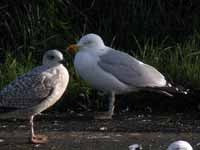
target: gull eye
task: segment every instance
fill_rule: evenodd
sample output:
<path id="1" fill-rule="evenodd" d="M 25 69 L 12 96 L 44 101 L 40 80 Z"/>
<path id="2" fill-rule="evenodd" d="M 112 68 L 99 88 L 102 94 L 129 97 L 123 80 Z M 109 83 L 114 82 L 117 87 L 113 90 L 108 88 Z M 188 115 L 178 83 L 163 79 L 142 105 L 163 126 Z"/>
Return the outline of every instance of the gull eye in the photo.
<path id="1" fill-rule="evenodd" d="M 51 55 L 49 55 L 46 57 L 50 60 L 56 59 L 55 58 L 55 56 Z"/>

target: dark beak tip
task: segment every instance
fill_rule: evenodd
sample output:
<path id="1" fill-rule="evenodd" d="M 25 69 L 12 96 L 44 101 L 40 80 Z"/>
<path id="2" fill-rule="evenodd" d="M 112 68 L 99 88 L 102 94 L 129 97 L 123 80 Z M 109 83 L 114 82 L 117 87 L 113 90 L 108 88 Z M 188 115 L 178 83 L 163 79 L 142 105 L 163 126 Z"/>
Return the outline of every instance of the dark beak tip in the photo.
<path id="1" fill-rule="evenodd" d="M 66 60 L 65 60 L 58 61 L 62 64 L 67 64 L 67 61 Z"/>

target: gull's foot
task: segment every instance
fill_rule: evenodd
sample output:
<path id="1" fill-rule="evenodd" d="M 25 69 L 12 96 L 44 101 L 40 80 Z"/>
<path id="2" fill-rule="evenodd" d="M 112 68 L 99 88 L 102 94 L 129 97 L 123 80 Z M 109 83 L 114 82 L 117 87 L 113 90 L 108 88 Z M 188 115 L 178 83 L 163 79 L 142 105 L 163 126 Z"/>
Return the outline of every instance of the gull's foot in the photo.
<path id="1" fill-rule="evenodd" d="M 30 142 L 33 144 L 44 144 L 48 142 L 48 137 L 44 135 L 36 134 L 38 135 L 33 135 L 31 138 Z"/>
<path id="2" fill-rule="evenodd" d="M 112 114 L 109 112 L 96 112 L 94 118 L 94 119 L 99 120 L 111 120 L 112 118 Z"/>

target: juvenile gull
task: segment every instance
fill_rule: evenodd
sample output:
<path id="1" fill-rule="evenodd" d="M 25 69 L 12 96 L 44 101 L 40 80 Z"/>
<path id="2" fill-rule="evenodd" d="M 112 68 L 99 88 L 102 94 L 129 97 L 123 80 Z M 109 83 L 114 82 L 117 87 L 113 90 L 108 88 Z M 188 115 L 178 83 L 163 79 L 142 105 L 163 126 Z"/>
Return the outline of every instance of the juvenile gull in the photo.
<path id="1" fill-rule="evenodd" d="M 124 52 L 118 51 L 110 47 L 106 46 L 100 36 L 93 34 L 87 34 L 80 39 L 77 44 L 70 45 L 67 49 L 70 53 L 78 49 L 80 50 L 75 54 L 74 64 L 75 68 L 79 75 L 90 84 L 94 88 L 105 92 L 109 94 L 109 111 L 102 116 L 98 116 L 97 118 L 102 119 L 111 119 L 114 111 L 115 94 L 121 94 L 133 91 L 146 90 L 164 93 L 170 95 L 172 95 L 167 92 L 176 92 L 176 88 L 175 88 L 168 84 L 164 76 L 157 70 L 153 67 L 140 61 Z"/>
<path id="2" fill-rule="evenodd" d="M 4 87 L 0 92 L 0 107 L 11 108 L 15 108 L 15 111 L 0 115 L 0 118 L 16 117 L 17 118 L 30 118 L 31 134 L 31 143 L 47 143 L 47 137 L 43 135 L 38 135 L 34 133 L 34 124 L 33 122 L 34 116 L 38 114 L 51 106 L 59 100 L 63 94 L 67 87 L 69 79 L 69 75 L 67 69 L 63 66 L 62 61 L 63 63 L 63 57 L 62 53 L 57 50 L 49 50 L 44 54 L 43 59 L 43 65 L 37 67 L 25 74 L 16 78 L 16 79 L 9 84 Z"/>
<path id="3" fill-rule="evenodd" d="M 192 146 L 187 142 L 186 141 L 178 140 L 180 141 L 176 141 L 170 144 L 167 150 L 193 150 Z"/>

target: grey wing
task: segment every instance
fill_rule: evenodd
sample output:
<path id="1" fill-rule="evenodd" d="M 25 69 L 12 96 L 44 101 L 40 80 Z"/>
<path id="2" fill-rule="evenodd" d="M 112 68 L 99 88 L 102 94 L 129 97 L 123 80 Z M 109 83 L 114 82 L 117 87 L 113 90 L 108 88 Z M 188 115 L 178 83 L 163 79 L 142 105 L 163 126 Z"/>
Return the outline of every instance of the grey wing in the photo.
<path id="1" fill-rule="evenodd" d="M 100 57 L 98 64 L 103 70 L 111 74 L 116 77 L 116 78 L 122 82 L 131 86 L 138 87 L 146 87 L 151 86 L 149 87 L 160 86 L 164 86 L 165 82 L 166 82 L 164 76 L 158 71 L 153 67 L 149 65 L 143 63 L 131 56 L 123 52 L 118 51 L 111 49 L 109 49 L 109 51 Z"/>
<path id="2" fill-rule="evenodd" d="M 45 75 L 38 73 L 34 74 L 28 73 L 30 74 L 24 74 L 26 75 L 17 78 L 17 79 L 13 81 L 5 87 L 0 92 L 0 106 L 4 107 L 21 108 L 25 108 L 33 106 L 38 104 L 51 94 L 52 90 L 53 90 L 52 81 L 48 79 Z"/>

